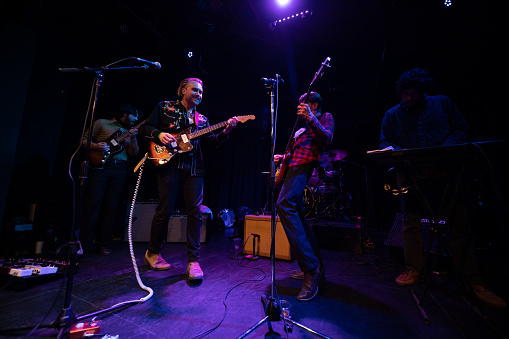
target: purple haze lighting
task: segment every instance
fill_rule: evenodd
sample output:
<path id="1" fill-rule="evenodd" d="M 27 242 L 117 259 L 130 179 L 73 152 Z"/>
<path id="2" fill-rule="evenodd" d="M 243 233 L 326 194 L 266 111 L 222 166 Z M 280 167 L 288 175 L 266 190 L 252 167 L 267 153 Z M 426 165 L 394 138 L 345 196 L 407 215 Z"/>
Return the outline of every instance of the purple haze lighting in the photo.
<path id="1" fill-rule="evenodd" d="M 288 5 L 290 2 L 290 0 L 276 0 L 276 2 L 280 7 L 284 7 Z"/>

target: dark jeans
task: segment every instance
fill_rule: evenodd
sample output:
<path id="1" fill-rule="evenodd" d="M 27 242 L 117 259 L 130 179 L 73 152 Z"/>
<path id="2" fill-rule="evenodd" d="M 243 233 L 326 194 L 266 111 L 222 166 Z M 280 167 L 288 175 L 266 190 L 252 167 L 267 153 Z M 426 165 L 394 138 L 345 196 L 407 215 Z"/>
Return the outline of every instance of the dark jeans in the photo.
<path id="1" fill-rule="evenodd" d="M 301 270 L 305 272 L 317 268 L 319 263 L 322 263 L 321 254 L 314 234 L 305 216 L 304 207 L 303 195 L 307 182 L 311 176 L 314 167 L 310 164 L 289 167 L 276 205 L 276 209 L 290 244 L 293 253 L 298 263 Z"/>
<path id="2" fill-rule="evenodd" d="M 99 246 L 108 246 L 116 220 L 126 176 L 126 161 L 116 162 L 112 159 L 106 163 L 102 169 L 98 169 L 90 168 L 86 185 L 80 227 L 79 238 L 84 249 L 91 249 L 95 235 Z M 99 222 L 100 214 L 103 221 Z"/>
<path id="3" fill-rule="evenodd" d="M 188 262 L 194 262 L 199 260 L 200 238 L 201 234 L 202 220 L 201 212 L 200 208 L 203 200 L 203 177 L 199 176 L 192 176 L 188 167 L 181 169 L 170 167 L 162 167 L 158 169 L 157 176 L 159 199 L 159 203 L 157 207 L 152 221 L 150 237 L 148 245 L 148 249 L 151 253 L 158 254 L 166 237 L 168 228 L 168 223 L 173 211 L 180 189 L 182 189 L 186 209 L 187 219 L 187 258 Z"/>
<path id="4" fill-rule="evenodd" d="M 468 194 L 465 177 L 460 187 L 456 203 L 449 213 L 450 217 L 445 226 L 449 231 L 451 255 L 455 265 L 466 283 L 480 283 L 481 281 L 479 269 L 474 255 L 472 238 L 468 220 L 468 212 L 466 207 Z M 426 209 L 423 200 L 417 196 L 414 186 L 408 194 L 400 194 L 401 208 L 404 214 L 404 219 L 402 225 L 403 246 L 406 266 L 421 271 L 423 267 L 423 255 L 424 251 L 421 230 L 421 218 L 432 219 Z M 423 167 L 413 173 L 419 187 L 436 215 L 446 186 L 449 173 L 449 169 L 434 167 Z M 398 174 L 398 187 L 407 187 L 411 185 L 409 174 L 401 170 Z M 453 171 L 452 182 L 454 187 L 458 178 Z M 445 216 L 438 217 L 443 220 Z"/>

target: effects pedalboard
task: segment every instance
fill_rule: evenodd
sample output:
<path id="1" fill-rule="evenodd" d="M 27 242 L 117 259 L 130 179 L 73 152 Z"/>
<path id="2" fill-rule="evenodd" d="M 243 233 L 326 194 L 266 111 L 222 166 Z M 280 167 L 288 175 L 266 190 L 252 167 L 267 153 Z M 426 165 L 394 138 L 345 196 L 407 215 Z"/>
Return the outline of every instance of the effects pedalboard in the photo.
<path id="1" fill-rule="evenodd" d="M 27 282 L 35 283 L 49 280 L 52 278 L 60 278 L 64 276 L 68 264 L 65 262 L 56 261 L 44 259 L 19 259 L 17 260 L 10 260 L 0 261 L 0 276 L 15 282 L 21 282 L 23 285 Z M 75 271 L 76 273 L 78 267 L 76 263 Z"/>

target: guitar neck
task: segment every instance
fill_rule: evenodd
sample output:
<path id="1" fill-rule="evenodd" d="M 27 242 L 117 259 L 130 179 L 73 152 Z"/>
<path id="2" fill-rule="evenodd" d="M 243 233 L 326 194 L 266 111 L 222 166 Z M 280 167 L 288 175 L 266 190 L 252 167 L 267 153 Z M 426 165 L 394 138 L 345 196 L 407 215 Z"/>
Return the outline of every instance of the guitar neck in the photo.
<path id="1" fill-rule="evenodd" d="M 130 136 L 129 130 L 125 132 L 115 140 L 118 143 L 122 142 L 129 134 Z M 132 128 L 130 129 L 137 129 L 142 126 L 145 122 L 146 121 L 142 121 L 142 122 L 138 124 Z"/>
<path id="2" fill-rule="evenodd" d="M 218 129 L 227 125 L 228 121 L 223 121 L 223 122 L 213 125 L 197 131 L 188 134 L 188 138 L 190 139 L 194 139 L 199 137 L 203 135 Z"/>

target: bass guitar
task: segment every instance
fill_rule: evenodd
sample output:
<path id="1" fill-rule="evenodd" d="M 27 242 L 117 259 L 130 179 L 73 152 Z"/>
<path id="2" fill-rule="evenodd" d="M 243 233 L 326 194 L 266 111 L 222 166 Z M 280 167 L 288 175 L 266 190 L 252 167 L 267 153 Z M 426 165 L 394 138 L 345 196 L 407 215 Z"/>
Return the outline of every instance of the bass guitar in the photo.
<path id="1" fill-rule="evenodd" d="M 281 188 L 288 169 L 293 152 L 294 148 L 295 138 L 295 133 L 297 132 L 297 128 L 299 124 L 300 117 L 298 117 L 295 123 L 289 140 L 282 158 L 280 159 L 279 163 L 279 167 L 276 173 L 275 184 L 276 192 L 278 192 Z M 305 98 L 303 102 L 307 102 L 311 93 L 311 89 L 315 82 L 323 76 L 325 69 L 330 67 L 329 63 L 331 59 L 328 56 L 321 64 L 320 68 L 315 74 L 310 84 Z"/>
<path id="2" fill-rule="evenodd" d="M 103 152 L 91 149 L 89 151 L 88 159 L 92 167 L 97 168 L 102 168 L 107 161 L 113 156 L 121 152 L 124 148 L 123 143 L 124 139 L 128 137 L 131 133 L 122 129 L 120 129 L 112 134 L 109 138 L 101 142 L 105 142 L 109 146 L 109 150 Z M 143 125 L 146 121 L 143 121 L 130 129 L 137 129 Z"/>
<path id="3" fill-rule="evenodd" d="M 191 133 L 192 126 L 189 127 L 183 130 L 174 136 L 176 140 L 168 145 L 161 145 L 150 141 L 148 153 L 149 157 L 155 165 L 160 166 L 166 164 L 174 155 L 191 151 L 194 148 L 190 141 L 192 140 L 227 125 L 229 121 L 223 121 L 223 122 L 192 132 Z M 235 117 L 239 122 L 243 123 L 249 120 L 255 120 L 255 115 L 246 115 Z"/>

